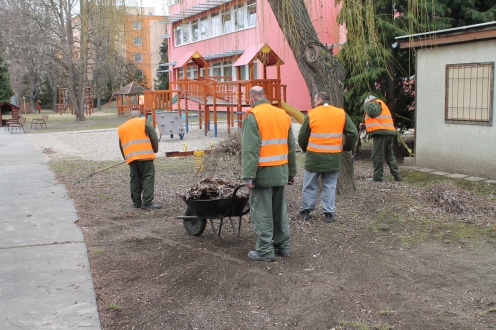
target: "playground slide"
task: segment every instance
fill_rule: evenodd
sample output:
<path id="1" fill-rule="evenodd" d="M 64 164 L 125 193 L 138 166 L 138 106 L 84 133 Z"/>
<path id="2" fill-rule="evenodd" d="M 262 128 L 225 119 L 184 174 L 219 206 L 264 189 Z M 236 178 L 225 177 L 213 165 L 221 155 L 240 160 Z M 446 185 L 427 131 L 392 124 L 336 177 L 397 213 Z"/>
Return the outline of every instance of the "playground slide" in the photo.
<path id="1" fill-rule="evenodd" d="M 303 123 L 305 115 L 300 111 L 296 108 L 291 106 L 283 101 L 281 103 L 282 108 L 286 111 L 286 113 L 296 119 L 300 124 Z"/>

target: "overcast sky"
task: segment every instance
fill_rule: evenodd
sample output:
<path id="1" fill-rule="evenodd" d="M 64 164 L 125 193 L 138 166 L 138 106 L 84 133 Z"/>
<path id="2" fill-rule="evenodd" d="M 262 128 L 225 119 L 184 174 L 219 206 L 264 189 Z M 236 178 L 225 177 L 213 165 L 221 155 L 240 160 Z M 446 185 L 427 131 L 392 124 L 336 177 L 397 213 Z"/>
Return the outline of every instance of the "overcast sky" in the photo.
<path id="1" fill-rule="evenodd" d="M 165 15 L 166 11 L 164 10 L 166 9 L 168 0 L 129 0 L 127 1 L 128 5 L 148 7 L 152 7 L 156 8 L 155 14 L 158 15 Z"/>

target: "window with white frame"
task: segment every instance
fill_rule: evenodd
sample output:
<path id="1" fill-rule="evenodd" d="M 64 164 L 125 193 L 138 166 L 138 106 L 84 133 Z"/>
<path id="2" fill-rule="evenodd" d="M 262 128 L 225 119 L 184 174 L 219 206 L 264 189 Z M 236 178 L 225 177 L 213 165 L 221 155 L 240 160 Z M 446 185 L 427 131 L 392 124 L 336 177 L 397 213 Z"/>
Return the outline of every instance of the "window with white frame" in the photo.
<path id="1" fill-rule="evenodd" d="M 232 32 L 232 23 L 231 14 L 232 14 L 230 9 L 229 9 L 222 11 L 222 31 L 223 33 L 227 33 Z"/>
<path id="2" fill-rule="evenodd" d="M 175 36 L 175 46 L 179 46 L 188 43 L 195 42 L 237 31 L 256 26 L 256 0 L 251 0 L 238 4 L 210 14 L 179 25 L 174 28 Z"/>
<path id="3" fill-rule="evenodd" d="M 198 79 L 198 68 L 195 66 L 189 66 L 187 69 L 187 77 L 190 79 Z"/>
<path id="4" fill-rule="evenodd" d="M 182 45 L 182 26 L 177 26 L 174 31 L 174 35 L 175 43 L 176 46 Z"/>
<path id="5" fill-rule="evenodd" d="M 133 40 L 133 45 L 136 46 L 142 46 L 142 38 L 140 37 L 134 37 Z"/>
<path id="6" fill-rule="evenodd" d="M 143 57 L 141 53 L 136 53 L 135 52 L 134 57 L 135 62 L 141 62 L 143 59 Z"/>
<path id="7" fill-rule="evenodd" d="M 446 65 L 446 91 L 445 116 L 446 122 L 455 123 L 492 124 L 493 111 L 492 104 L 494 89 L 494 62 L 488 63 L 477 63 Z"/>
<path id="8" fill-rule="evenodd" d="M 256 0 L 251 0 L 247 2 L 247 26 L 250 27 L 257 25 L 256 24 Z"/>
<path id="9" fill-rule="evenodd" d="M 209 23 L 208 16 L 205 16 L 200 19 L 200 23 L 201 39 L 207 39 L 209 36 Z"/>
<path id="10" fill-rule="evenodd" d="M 191 24 L 192 34 L 192 42 L 200 40 L 200 33 L 198 20 L 193 20 Z"/>
<path id="11" fill-rule="evenodd" d="M 184 24 L 182 27 L 183 44 L 189 43 L 190 41 L 190 24 L 188 23 L 189 24 Z"/>
<path id="12" fill-rule="evenodd" d="M 212 37 L 214 37 L 222 34 L 222 28 L 220 16 L 218 12 L 211 14 L 211 29 Z"/>
<path id="13" fill-rule="evenodd" d="M 133 29 L 136 30 L 141 30 L 142 28 L 141 22 L 139 21 L 133 21 Z"/>
<path id="14" fill-rule="evenodd" d="M 240 30 L 245 28 L 245 8 L 244 4 L 239 4 L 237 5 L 236 5 L 234 10 L 235 26 L 235 31 Z"/>

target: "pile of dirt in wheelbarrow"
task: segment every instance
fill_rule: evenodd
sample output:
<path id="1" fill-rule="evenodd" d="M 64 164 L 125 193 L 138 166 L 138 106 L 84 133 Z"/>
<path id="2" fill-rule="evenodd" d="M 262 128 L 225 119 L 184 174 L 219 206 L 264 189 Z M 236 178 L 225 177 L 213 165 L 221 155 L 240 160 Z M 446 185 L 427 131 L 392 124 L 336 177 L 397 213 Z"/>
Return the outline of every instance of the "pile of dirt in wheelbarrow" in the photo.
<path id="1" fill-rule="evenodd" d="M 185 201 L 192 199 L 195 200 L 227 199 L 231 198 L 235 189 L 241 184 L 238 182 L 216 178 L 207 178 L 202 180 L 195 185 L 188 189 L 184 194 L 180 194 L 180 197 Z M 236 197 L 244 198 L 249 196 L 248 189 L 241 189 Z"/>

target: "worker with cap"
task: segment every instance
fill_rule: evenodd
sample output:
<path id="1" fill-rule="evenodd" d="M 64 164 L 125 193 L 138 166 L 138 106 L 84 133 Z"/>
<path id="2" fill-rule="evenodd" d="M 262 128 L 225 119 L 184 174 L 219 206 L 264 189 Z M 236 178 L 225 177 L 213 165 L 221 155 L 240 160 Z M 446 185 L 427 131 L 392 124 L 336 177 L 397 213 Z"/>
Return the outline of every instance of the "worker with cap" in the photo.
<path id="1" fill-rule="evenodd" d="M 385 159 L 395 180 L 402 181 L 401 175 L 393 150 L 393 143 L 396 136 L 396 130 L 390 110 L 384 102 L 371 94 L 364 100 L 364 109 L 365 113 L 364 120 L 364 125 L 367 131 L 373 140 L 372 153 L 372 158 L 374 170 L 373 181 L 378 182 L 383 180 L 384 160 Z"/>
<path id="2" fill-rule="evenodd" d="M 130 168 L 130 187 L 132 203 L 135 208 L 154 209 L 162 208 L 157 204 L 153 204 L 154 194 L 154 182 L 155 170 L 154 163 L 155 155 L 158 151 L 158 138 L 154 127 L 144 118 L 140 118 L 141 114 L 140 111 L 134 110 L 130 112 L 129 120 L 127 121 L 118 128 L 119 142 L 121 152 Z"/>

